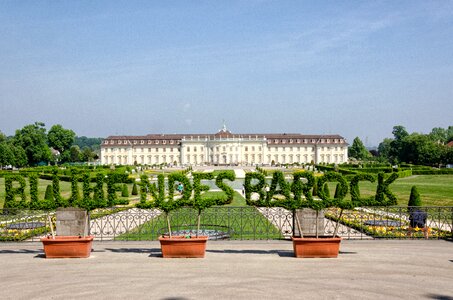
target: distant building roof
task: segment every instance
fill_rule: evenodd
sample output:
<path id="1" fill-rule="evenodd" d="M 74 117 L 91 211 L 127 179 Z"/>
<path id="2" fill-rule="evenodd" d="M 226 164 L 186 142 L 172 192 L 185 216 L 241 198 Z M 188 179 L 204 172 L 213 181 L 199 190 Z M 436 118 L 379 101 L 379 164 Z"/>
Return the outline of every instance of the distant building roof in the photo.
<path id="1" fill-rule="evenodd" d="M 448 147 L 453 147 L 453 141 L 451 141 L 448 143 L 447 144 Z"/>
<path id="2" fill-rule="evenodd" d="M 120 145 L 143 144 L 159 144 L 163 145 L 168 144 L 174 144 L 179 145 L 183 141 L 206 139 L 208 140 L 219 139 L 239 138 L 250 139 L 266 139 L 269 145 L 275 145 L 279 144 L 283 145 L 300 144 L 343 145 L 349 145 L 342 136 L 334 134 L 324 135 L 308 135 L 297 133 L 274 133 L 266 134 L 260 133 L 238 134 L 234 134 L 224 128 L 214 134 L 151 134 L 140 136 L 109 136 L 103 141 L 102 146 L 116 144 Z"/>

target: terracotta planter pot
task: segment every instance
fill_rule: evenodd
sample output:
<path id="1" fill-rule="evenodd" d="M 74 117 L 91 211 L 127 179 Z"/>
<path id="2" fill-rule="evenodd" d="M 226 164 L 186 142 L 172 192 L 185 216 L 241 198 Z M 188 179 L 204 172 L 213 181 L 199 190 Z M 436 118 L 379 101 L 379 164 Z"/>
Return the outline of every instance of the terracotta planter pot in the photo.
<path id="1" fill-rule="evenodd" d="M 159 242 L 160 240 L 162 254 L 164 258 L 203 258 L 205 255 L 206 245 L 208 238 L 207 236 L 203 236 L 188 238 L 181 236 L 173 236 L 171 238 L 167 237 L 159 237 Z"/>
<path id="2" fill-rule="evenodd" d="M 92 246 L 93 236 L 80 237 L 78 236 L 55 236 L 55 240 L 50 235 L 49 237 L 41 238 L 44 248 L 46 258 L 85 258 L 89 257 L 91 252 Z"/>
<path id="3" fill-rule="evenodd" d="M 295 257 L 300 258 L 315 258 L 313 257 L 322 258 L 336 258 L 339 252 L 341 237 L 325 237 L 323 236 L 318 238 L 312 237 L 306 237 L 302 238 L 292 237 L 293 243 L 294 253 Z"/>

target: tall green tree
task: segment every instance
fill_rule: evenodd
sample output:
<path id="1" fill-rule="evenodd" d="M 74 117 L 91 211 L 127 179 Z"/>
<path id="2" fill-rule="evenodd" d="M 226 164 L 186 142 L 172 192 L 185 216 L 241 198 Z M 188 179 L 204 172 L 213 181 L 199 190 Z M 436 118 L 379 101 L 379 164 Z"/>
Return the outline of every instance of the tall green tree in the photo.
<path id="1" fill-rule="evenodd" d="M 82 150 L 80 154 L 80 160 L 86 162 L 94 161 L 92 160 L 96 157 L 96 153 L 92 151 L 93 150 L 86 146 L 82 149 Z"/>
<path id="2" fill-rule="evenodd" d="M 404 126 L 398 125 L 393 127 L 392 133 L 394 136 L 394 138 L 390 143 L 389 160 L 393 163 L 404 161 L 404 157 L 403 148 L 404 140 L 409 134 L 405 128 Z"/>
<path id="3" fill-rule="evenodd" d="M 48 138 L 48 145 L 61 153 L 68 149 L 73 145 L 75 138 L 75 134 L 73 130 L 63 128 L 62 125 L 56 124 L 58 125 L 53 125 L 49 131 L 47 136 Z"/>
<path id="4" fill-rule="evenodd" d="M 27 154 L 26 156 L 25 150 L 21 147 L 12 145 L 13 152 L 15 157 L 14 160 L 14 166 L 19 167 L 24 167 L 28 165 Z"/>
<path id="5" fill-rule="evenodd" d="M 445 144 L 446 143 L 448 138 L 447 135 L 447 130 L 443 128 L 437 127 L 435 129 L 434 127 L 429 135 L 428 135 L 430 139 L 434 142 Z"/>
<path id="6" fill-rule="evenodd" d="M 70 147 L 69 152 L 70 155 L 69 158 L 71 162 L 78 162 L 80 161 L 81 153 L 79 147 L 76 145 L 74 145 Z"/>
<path id="7" fill-rule="evenodd" d="M 348 156 L 351 157 L 355 158 L 359 160 L 364 160 L 371 157 L 371 155 L 362 142 L 359 137 L 356 137 L 353 141 L 352 145 L 348 149 Z"/>
<path id="8" fill-rule="evenodd" d="M 35 122 L 34 124 L 26 125 L 21 129 L 16 131 L 15 135 L 13 139 L 13 144 L 16 146 L 20 146 L 25 152 L 27 159 L 29 165 L 35 165 L 40 162 L 44 162 L 47 163 L 51 158 L 51 152 L 49 147 L 47 144 L 47 137 L 46 133 L 45 124 L 41 122 Z"/>
<path id="9" fill-rule="evenodd" d="M 0 142 L 0 166 L 15 165 L 15 157 L 12 149 L 12 145 L 9 144 L 5 142 Z"/>
<path id="10" fill-rule="evenodd" d="M 83 148 L 88 147 L 92 150 L 95 151 L 100 149 L 100 145 L 103 139 L 101 138 L 89 138 L 85 136 L 81 136 L 81 137 L 76 136 L 75 138 L 74 145 L 78 145 L 80 149 L 85 149 Z"/>
<path id="11" fill-rule="evenodd" d="M 422 165 L 430 165 L 434 166 L 440 164 L 444 146 L 434 141 L 427 135 L 420 134 L 416 133 L 412 133 L 411 135 L 407 136 L 404 140 L 402 144 L 400 156 L 401 160 L 405 162 L 410 163 Z"/>
<path id="12" fill-rule="evenodd" d="M 391 145 L 392 139 L 388 138 L 386 138 L 379 144 L 378 148 L 378 152 L 379 156 L 386 159 L 390 159 L 391 147 Z"/>
<path id="13" fill-rule="evenodd" d="M 445 147 L 445 148 L 442 154 L 442 162 L 445 164 L 453 164 L 453 147 Z"/>

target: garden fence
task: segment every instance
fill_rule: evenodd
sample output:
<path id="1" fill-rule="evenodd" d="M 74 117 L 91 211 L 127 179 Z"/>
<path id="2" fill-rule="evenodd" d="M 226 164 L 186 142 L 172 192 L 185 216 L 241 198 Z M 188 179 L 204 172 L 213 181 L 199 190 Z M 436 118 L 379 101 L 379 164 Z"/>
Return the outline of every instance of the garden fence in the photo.
<path id="1" fill-rule="evenodd" d="M 452 238 L 453 228 L 453 207 L 375 207 L 371 208 L 359 208 L 352 210 L 345 210 L 340 215 L 340 209 L 329 209 L 324 212 L 324 218 L 320 219 L 322 229 L 317 231 L 319 235 L 332 235 L 337 227 L 337 234 L 345 239 L 376 239 L 380 238 L 397 239 L 416 239 L 420 238 L 437 239 Z M 208 235 L 213 239 L 259 240 L 282 239 L 290 239 L 297 225 L 292 212 L 281 208 L 228 207 L 223 206 L 209 208 L 202 213 L 201 218 L 202 230 L 199 234 Z M 157 209 L 145 209 L 116 207 L 96 210 L 89 213 L 89 230 L 96 240 L 156 240 L 159 235 L 168 234 L 166 216 Z M 49 222 L 55 223 L 55 211 L 0 210 L 0 241 L 39 241 L 39 238 L 50 234 Z M 197 212 L 189 207 L 172 212 L 169 216 L 172 226 L 171 230 L 173 234 L 184 235 L 194 235 L 196 231 Z"/>

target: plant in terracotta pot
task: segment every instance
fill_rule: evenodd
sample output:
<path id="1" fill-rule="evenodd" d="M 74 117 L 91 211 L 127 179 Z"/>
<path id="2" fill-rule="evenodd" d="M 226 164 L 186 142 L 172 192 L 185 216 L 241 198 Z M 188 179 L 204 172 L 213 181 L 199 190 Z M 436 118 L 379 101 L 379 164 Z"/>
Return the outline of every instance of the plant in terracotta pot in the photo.
<path id="1" fill-rule="evenodd" d="M 166 193 L 165 188 L 165 179 L 163 174 L 158 175 L 157 185 L 150 183 L 146 175 L 141 176 L 140 202 L 136 206 L 140 208 L 157 208 L 162 211 L 165 215 L 167 226 L 167 234 L 162 235 L 159 239 L 161 246 L 163 258 L 180 257 L 201 258 L 205 256 L 206 244 L 209 237 L 200 235 L 201 231 L 201 215 L 204 210 L 214 205 L 223 205 L 231 202 L 233 198 L 233 190 L 223 182 L 224 179 L 235 180 L 234 173 L 228 172 L 223 172 L 218 175 L 215 180 L 217 186 L 226 193 L 226 196 L 214 197 L 203 197 L 203 192 L 208 191 L 210 187 L 201 183 L 202 180 L 212 180 L 214 177 L 212 173 L 193 173 L 193 178 L 192 183 L 186 175 L 181 173 L 176 172 L 168 175 L 168 188 Z M 186 235 L 172 235 L 171 217 L 169 213 L 182 207 L 190 207 L 196 209 L 197 213 L 197 228 L 194 235 L 192 230 Z M 147 201 L 147 193 L 151 194 L 151 201 Z"/>
<path id="2" fill-rule="evenodd" d="M 378 175 L 378 185 L 375 197 L 361 198 L 358 185 L 360 181 L 376 181 L 375 176 L 368 174 L 360 174 L 352 178 L 350 185 L 351 193 L 350 199 L 345 198 L 348 191 L 348 184 L 346 180 L 340 173 L 328 172 L 316 179 L 312 172 L 294 172 L 292 182 L 286 181 L 282 172 L 278 171 L 273 174 L 270 188 L 265 191 L 265 177 L 259 173 L 247 173 L 244 185 L 247 205 L 266 207 L 281 207 L 292 211 L 300 237 L 292 236 L 295 257 L 337 257 L 341 240 L 337 235 L 340 222 L 337 222 L 332 236 L 319 235 L 318 227 L 319 217 L 319 212 L 330 207 L 339 207 L 339 213 L 336 219 L 340 220 L 344 210 L 362 206 L 384 206 L 396 204 L 396 199 L 387 186 L 399 176 L 393 172 L 385 182 L 383 173 Z M 309 208 L 315 211 L 315 234 L 311 236 L 304 236 L 300 220 L 296 211 L 305 208 Z M 327 182 L 337 182 L 334 199 L 330 197 L 326 187 Z M 313 198 L 313 192 L 315 188 L 319 198 Z M 257 196 L 252 200 L 254 192 Z"/>

